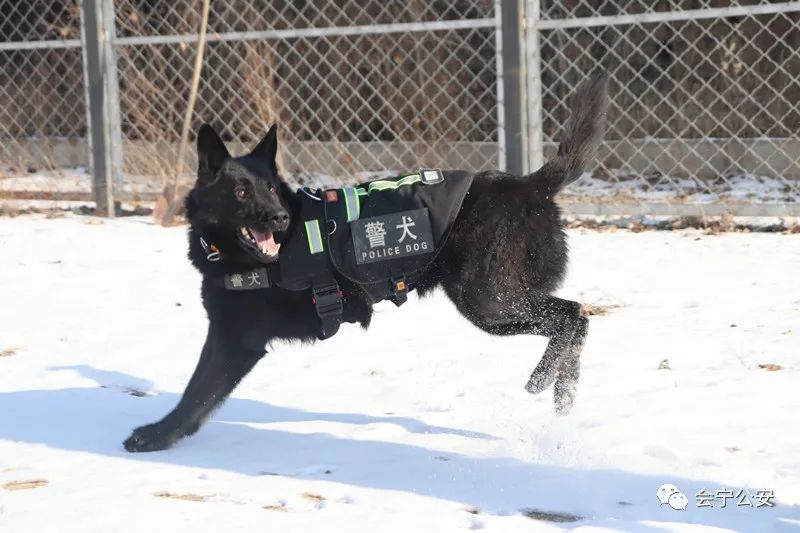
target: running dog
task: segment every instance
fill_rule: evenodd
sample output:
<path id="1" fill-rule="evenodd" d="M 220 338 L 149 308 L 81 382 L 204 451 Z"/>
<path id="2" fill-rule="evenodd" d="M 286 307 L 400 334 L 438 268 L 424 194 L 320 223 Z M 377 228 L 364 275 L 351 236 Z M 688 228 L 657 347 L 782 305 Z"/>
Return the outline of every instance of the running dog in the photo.
<path id="1" fill-rule="evenodd" d="M 540 335 L 550 338 L 543 355 L 525 388 L 536 395 L 554 383 L 555 412 L 567 413 L 573 405 L 579 374 L 580 355 L 588 332 L 588 319 L 581 315 L 581 304 L 553 296 L 566 274 L 568 249 L 555 194 L 579 177 L 592 161 L 605 129 L 605 113 L 608 102 L 607 76 L 598 74 L 578 88 L 556 157 L 532 174 L 520 177 L 497 171 L 479 172 L 475 176 L 445 244 L 415 287 L 422 296 L 440 286 L 459 311 L 477 327 L 493 335 Z M 123 446 L 132 453 L 161 450 L 194 433 L 266 353 L 265 346 L 276 339 L 316 342 L 320 321 L 308 291 L 293 291 L 275 287 L 257 291 L 228 291 L 220 281 L 225 276 L 281 261 L 281 244 L 297 219 L 298 195 L 282 177 L 276 165 L 277 131 L 274 125 L 259 144 L 246 156 L 231 157 L 220 137 L 209 125 L 202 125 L 197 138 L 198 166 L 197 180 L 186 201 L 189 230 L 189 258 L 202 275 L 202 297 L 209 321 L 207 336 L 195 370 L 178 405 L 160 421 L 135 429 Z M 342 321 L 368 327 L 372 316 L 372 304 L 353 283 L 344 278 L 338 280 L 342 293 Z M 217 262 L 207 259 L 217 253 Z"/>

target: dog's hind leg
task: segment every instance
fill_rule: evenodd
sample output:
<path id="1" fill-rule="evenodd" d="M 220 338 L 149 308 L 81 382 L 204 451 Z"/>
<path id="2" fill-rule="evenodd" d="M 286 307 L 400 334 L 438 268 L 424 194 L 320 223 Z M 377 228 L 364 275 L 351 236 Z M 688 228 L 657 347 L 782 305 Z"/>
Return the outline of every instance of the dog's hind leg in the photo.
<path id="1" fill-rule="evenodd" d="M 568 414 L 573 405 L 580 373 L 580 358 L 586 338 L 588 334 L 588 319 L 582 315 L 579 319 L 578 326 L 575 332 L 569 349 L 559 364 L 557 374 L 554 385 L 554 399 L 556 412 L 560 414 Z"/>
<path id="2" fill-rule="evenodd" d="M 566 414 L 572 406 L 579 373 L 579 359 L 582 346 L 588 330 L 588 321 L 580 315 L 580 303 L 553 297 L 548 297 L 542 300 L 534 301 L 526 311 L 513 319 L 498 320 L 483 316 L 475 316 L 474 312 L 466 314 L 477 326 L 491 334 L 502 335 L 532 334 L 549 337 L 549 342 L 541 359 L 531 375 L 526 385 L 526 390 L 533 394 L 540 393 L 555 382 L 554 398 L 556 413 Z"/>
<path id="3" fill-rule="evenodd" d="M 144 452 L 166 449 L 182 438 L 195 433 L 213 410 L 223 402 L 238 384 L 264 355 L 264 349 L 246 348 L 231 335 L 220 332 L 211 326 L 197 366 L 178 405 L 160 421 L 137 428 L 123 444 L 128 452 Z"/>

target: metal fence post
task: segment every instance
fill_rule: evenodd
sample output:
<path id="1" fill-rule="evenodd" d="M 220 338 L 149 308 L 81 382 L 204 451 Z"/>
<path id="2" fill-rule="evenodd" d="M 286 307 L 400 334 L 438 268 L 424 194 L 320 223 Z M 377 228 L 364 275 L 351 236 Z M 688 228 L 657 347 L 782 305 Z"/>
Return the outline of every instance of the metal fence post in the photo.
<path id="1" fill-rule="evenodd" d="M 114 0 L 101 0 L 102 4 L 103 53 L 105 94 L 107 129 L 107 138 L 110 166 L 114 187 L 118 194 L 122 193 L 123 175 L 123 167 L 121 121 L 121 114 L 119 94 L 119 78 L 117 66 L 117 57 L 115 48 L 116 38 L 116 22 Z"/>
<path id="2" fill-rule="evenodd" d="M 106 100 L 102 56 L 102 34 L 101 27 L 102 19 L 101 0 L 83 0 L 81 18 L 81 36 L 84 46 L 84 71 L 87 100 L 87 113 L 91 154 L 91 167 L 93 178 L 92 186 L 96 207 L 96 213 L 101 216 L 114 216 L 113 174 L 108 155 L 107 136 Z"/>
<path id="3" fill-rule="evenodd" d="M 520 44 L 521 22 L 521 0 L 502 0 L 501 8 L 502 28 L 502 65 L 503 97 L 505 136 L 505 155 L 506 171 L 516 175 L 521 175 L 524 171 L 523 154 L 524 142 L 521 117 L 524 108 L 523 91 L 521 72 L 521 48 Z"/>
<path id="4" fill-rule="evenodd" d="M 543 139 L 542 96 L 540 30 L 538 25 L 541 14 L 541 0 L 527 0 L 525 16 L 526 24 L 526 73 L 527 99 L 526 103 L 527 113 L 527 133 L 528 143 L 526 147 L 528 151 L 527 164 L 528 171 L 534 171 L 538 169 L 544 164 Z"/>
<path id="5" fill-rule="evenodd" d="M 506 136 L 505 115 L 504 94 L 503 71 L 503 33 L 502 4 L 503 0 L 494 0 L 495 27 L 495 45 L 496 77 L 496 105 L 497 127 L 497 163 L 496 168 L 503 171 L 507 170 L 506 161 Z"/>

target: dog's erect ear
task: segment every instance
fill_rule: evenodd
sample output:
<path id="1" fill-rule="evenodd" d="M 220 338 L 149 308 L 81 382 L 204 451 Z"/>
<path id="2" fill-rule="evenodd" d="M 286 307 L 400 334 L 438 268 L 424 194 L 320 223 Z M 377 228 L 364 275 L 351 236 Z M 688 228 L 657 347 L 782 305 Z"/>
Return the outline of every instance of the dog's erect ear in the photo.
<path id="1" fill-rule="evenodd" d="M 268 165 L 272 171 L 277 172 L 276 156 L 277 152 L 277 124 L 273 124 L 264 137 L 252 151 L 250 155 L 257 158 Z"/>
<path id="2" fill-rule="evenodd" d="M 198 165 L 198 182 L 201 184 L 207 184 L 213 181 L 217 172 L 223 163 L 231 157 L 222 140 L 214 129 L 214 128 L 207 124 L 203 124 L 198 132 L 197 143 Z"/>

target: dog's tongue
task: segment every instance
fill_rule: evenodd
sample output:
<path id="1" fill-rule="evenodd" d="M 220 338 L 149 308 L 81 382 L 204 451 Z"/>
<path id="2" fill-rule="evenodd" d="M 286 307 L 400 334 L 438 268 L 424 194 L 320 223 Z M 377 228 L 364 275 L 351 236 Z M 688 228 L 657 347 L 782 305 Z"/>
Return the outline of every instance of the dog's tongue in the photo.
<path id="1" fill-rule="evenodd" d="M 255 239 L 258 246 L 262 253 L 266 255 L 273 255 L 278 253 L 281 244 L 276 243 L 272 233 L 261 233 L 251 229 L 251 233 Z"/>

